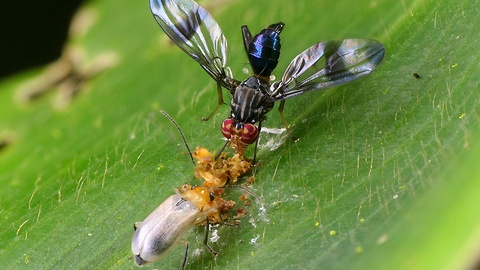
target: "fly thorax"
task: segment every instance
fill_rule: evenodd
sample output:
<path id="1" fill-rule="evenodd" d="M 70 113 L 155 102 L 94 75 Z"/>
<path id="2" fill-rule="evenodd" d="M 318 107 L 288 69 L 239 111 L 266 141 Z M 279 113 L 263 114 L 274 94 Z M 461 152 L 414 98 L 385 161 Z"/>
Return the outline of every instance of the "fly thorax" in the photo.
<path id="1" fill-rule="evenodd" d="M 261 91 L 246 86 L 242 84 L 236 90 L 234 95 L 232 99 L 232 115 L 237 123 L 254 123 L 258 122 L 260 118 L 263 111 L 263 103 L 265 96 Z"/>
<path id="2" fill-rule="evenodd" d="M 232 101 L 232 116 L 237 123 L 255 123 L 259 121 L 263 115 L 264 110 L 263 107 L 265 105 L 264 102 L 267 98 L 268 90 L 268 82 L 263 80 L 256 76 L 252 76 L 241 83 L 236 89 L 233 96 Z"/>

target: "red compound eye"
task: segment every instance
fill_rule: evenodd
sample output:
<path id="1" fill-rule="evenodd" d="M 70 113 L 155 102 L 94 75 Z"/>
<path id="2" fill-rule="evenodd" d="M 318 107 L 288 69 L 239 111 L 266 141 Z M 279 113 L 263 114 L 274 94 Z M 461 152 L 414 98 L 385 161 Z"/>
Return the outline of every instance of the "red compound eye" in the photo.
<path id="1" fill-rule="evenodd" d="M 221 127 L 222 133 L 226 139 L 231 139 L 232 133 L 232 128 L 234 128 L 235 121 L 232 119 L 227 119 L 225 120 L 224 120 Z"/>
<path id="2" fill-rule="evenodd" d="M 257 140 L 258 136 L 258 129 L 255 125 L 248 123 L 247 122 L 244 126 L 243 131 L 241 137 L 241 141 L 246 144 L 251 144 L 255 142 Z"/>

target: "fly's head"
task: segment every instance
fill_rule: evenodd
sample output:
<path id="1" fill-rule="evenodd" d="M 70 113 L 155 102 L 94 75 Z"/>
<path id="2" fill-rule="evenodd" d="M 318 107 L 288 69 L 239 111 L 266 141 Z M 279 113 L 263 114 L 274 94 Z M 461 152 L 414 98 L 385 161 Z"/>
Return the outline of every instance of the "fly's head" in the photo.
<path id="1" fill-rule="evenodd" d="M 224 120 L 221 127 L 223 136 L 231 141 L 233 139 L 238 140 L 247 145 L 253 144 L 257 139 L 259 134 L 259 130 L 254 124 L 250 123 L 237 123 L 234 119 L 230 118 Z"/>

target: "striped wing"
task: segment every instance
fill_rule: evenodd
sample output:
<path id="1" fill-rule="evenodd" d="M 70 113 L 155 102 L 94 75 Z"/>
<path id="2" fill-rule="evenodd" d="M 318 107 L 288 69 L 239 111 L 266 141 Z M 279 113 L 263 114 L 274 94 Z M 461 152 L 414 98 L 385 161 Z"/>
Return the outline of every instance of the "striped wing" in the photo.
<path id="1" fill-rule="evenodd" d="M 363 39 L 349 39 L 345 40 L 320 42 L 307 49 L 292 60 L 282 77 L 282 80 L 274 83 L 270 89 L 275 100 L 283 100 L 303 93 L 308 91 L 319 90 L 347 83 L 367 75 L 373 71 L 382 62 L 385 52 L 384 46 L 379 42 L 375 40 Z"/>
<path id="2" fill-rule="evenodd" d="M 169 36 L 172 41 L 186 53 L 201 65 L 202 68 L 214 79 L 225 87 L 229 87 L 233 77 L 230 69 L 226 67 L 227 55 L 227 41 L 218 24 L 207 10 L 191 0 L 150 0 L 150 7 L 155 19 L 164 32 Z"/>

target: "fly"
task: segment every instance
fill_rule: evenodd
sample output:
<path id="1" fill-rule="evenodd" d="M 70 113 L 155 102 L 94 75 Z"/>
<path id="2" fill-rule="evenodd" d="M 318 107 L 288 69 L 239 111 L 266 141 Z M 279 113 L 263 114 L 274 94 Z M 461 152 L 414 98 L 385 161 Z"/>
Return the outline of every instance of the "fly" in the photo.
<path id="1" fill-rule="evenodd" d="M 245 50 L 254 74 L 242 82 L 234 79 L 231 70 L 227 65 L 227 41 L 218 24 L 207 10 L 191 0 L 150 0 L 151 11 L 162 30 L 186 53 L 192 58 L 217 82 L 218 106 L 205 120 L 209 119 L 223 103 L 222 86 L 231 93 L 231 114 L 222 124 L 222 133 L 228 139 L 237 153 L 243 154 L 247 146 L 256 142 L 256 149 L 262 122 L 266 119 L 266 115 L 273 107 L 275 102 L 280 101 L 279 110 L 287 131 L 290 133 L 283 112 L 285 101 L 290 98 L 310 91 L 319 90 L 347 83 L 367 75 L 377 68 L 384 58 L 385 48 L 380 42 L 370 39 L 351 39 L 326 41 L 315 44 L 296 56 L 290 63 L 279 81 L 270 82 L 270 75 L 277 65 L 281 49 L 280 34 L 284 27 L 283 23 L 272 24 L 253 37 L 247 26 L 241 26 Z"/>

